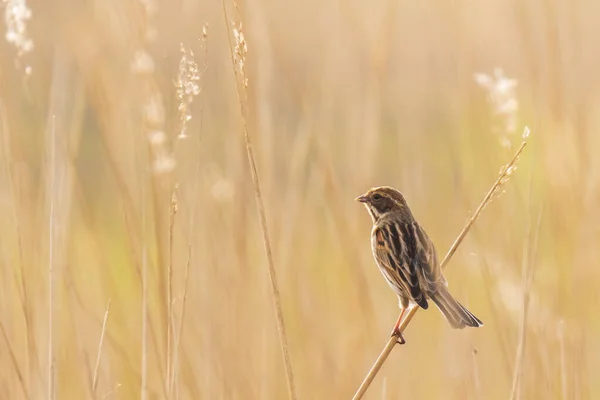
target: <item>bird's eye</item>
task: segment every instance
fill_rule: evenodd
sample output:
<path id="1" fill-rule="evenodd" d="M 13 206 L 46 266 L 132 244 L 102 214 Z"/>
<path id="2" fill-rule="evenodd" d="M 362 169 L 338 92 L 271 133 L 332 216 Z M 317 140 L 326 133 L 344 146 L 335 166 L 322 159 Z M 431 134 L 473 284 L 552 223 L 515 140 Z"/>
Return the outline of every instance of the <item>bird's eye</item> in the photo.
<path id="1" fill-rule="evenodd" d="M 373 196 L 373 200 L 376 201 L 378 201 L 382 199 L 383 197 L 379 194 L 374 194 Z"/>

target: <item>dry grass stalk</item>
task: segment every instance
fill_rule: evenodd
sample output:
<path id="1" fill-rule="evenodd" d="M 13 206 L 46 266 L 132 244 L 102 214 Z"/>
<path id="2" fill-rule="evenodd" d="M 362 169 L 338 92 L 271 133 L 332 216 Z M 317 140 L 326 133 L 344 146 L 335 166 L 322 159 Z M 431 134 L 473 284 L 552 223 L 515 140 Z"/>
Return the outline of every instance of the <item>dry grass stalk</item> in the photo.
<path id="1" fill-rule="evenodd" d="M 178 201 L 177 199 L 178 187 L 177 183 L 175 183 L 171 193 L 171 198 L 169 220 L 168 248 L 167 283 L 167 328 L 166 365 L 167 388 L 168 392 L 167 398 L 170 398 L 172 384 L 171 380 L 172 360 L 172 350 L 173 318 L 173 284 L 172 280 L 173 270 L 173 243 L 174 235 L 175 219 L 178 209 Z"/>
<path id="2" fill-rule="evenodd" d="M 11 362 L 17 375 L 20 386 L 23 392 L 25 398 L 30 398 L 28 392 L 26 383 L 13 348 L 6 332 L 4 325 L 0 321 L 0 332 L 2 335 L 4 340 L 10 356 Z"/>
<path id="3" fill-rule="evenodd" d="M 530 296 L 530 290 L 533 279 L 533 267 L 535 264 L 534 259 L 536 255 L 542 216 L 542 210 L 539 210 L 534 232 L 528 232 L 528 242 L 525 247 L 523 256 L 522 287 L 522 302 L 521 317 L 519 327 L 519 337 L 515 360 L 515 364 L 511 394 L 511 399 L 514 400 L 521 398 L 521 383 L 523 379 L 526 343 Z M 531 223 L 528 223 L 528 230 L 531 231 Z"/>
<path id="4" fill-rule="evenodd" d="M 501 168 L 499 175 L 497 179 L 489 190 L 471 218 L 467 222 L 442 261 L 440 265 L 443 270 L 450 259 L 454 254 L 468 232 L 482 211 L 492 200 L 498 193 L 502 185 L 506 183 L 515 170 L 520 156 L 527 143 L 527 139 L 529 135 L 529 129 L 525 128 L 521 145 L 509 163 Z M 358 400 L 362 398 L 389 355 L 399 340 L 399 334 L 391 336 L 374 364 L 364 379 L 352 400 Z M 406 328 L 420 307 L 413 307 L 407 314 L 399 326 L 399 332 L 403 333 Z"/>
<path id="5" fill-rule="evenodd" d="M 193 234 L 195 230 L 196 216 L 195 207 L 192 207 L 190 219 L 187 258 L 184 275 L 184 286 L 177 330 L 177 334 L 174 338 L 175 342 L 174 346 L 172 366 L 169 391 L 168 396 L 172 396 L 176 377 L 178 370 L 179 353 L 181 345 L 182 332 L 187 300 L 187 294 L 189 278 L 189 272 L 191 261 L 192 252 Z M 193 92 L 200 95 L 203 93 L 202 86 L 203 80 L 207 69 L 208 55 L 208 24 L 205 22 L 202 32 L 202 43 L 204 51 L 204 63 L 202 72 L 199 76 L 199 90 Z M 183 97 L 184 91 L 178 91 L 178 96 L 181 100 L 186 99 L 186 103 L 180 103 L 180 112 L 183 108 L 185 111 L 180 120 L 182 124 L 181 132 L 178 137 L 180 139 L 185 137 L 185 124 L 191 117 L 189 110 L 189 105 L 193 99 L 189 97 Z M 201 97 L 200 110 L 200 123 L 199 136 L 202 137 L 204 116 L 203 115 L 204 105 Z M 196 178 L 193 193 L 193 199 L 197 199 L 199 192 L 199 183 Z M 200 176 L 201 160 L 199 156 L 196 165 L 196 176 Z M 180 75 L 179 82 L 182 82 L 182 74 L 180 69 Z"/>
<path id="6" fill-rule="evenodd" d="M 565 400 L 569 398 L 568 381 L 568 375 L 566 357 L 567 357 L 566 352 L 565 333 L 566 329 L 564 320 L 558 321 L 558 329 L 557 329 L 559 344 L 560 373 L 560 382 L 561 398 Z"/>
<path id="7" fill-rule="evenodd" d="M 502 354 L 502 363 L 507 377 L 511 375 L 511 367 L 507 334 L 502 330 L 495 330 L 495 334 Z M 490 325 L 500 325 L 502 322 L 502 318 L 500 310 L 498 306 L 495 302 L 493 293 L 487 290 L 485 294 L 490 308 Z M 496 275 L 492 276 L 491 268 L 485 257 L 482 261 L 482 266 L 481 270 L 484 287 L 492 287 L 497 278 Z"/>
<path id="8" fill-rule="evenodd" d="M 54 339 L 53 335 L 54 311 L 53 307 L 54 299 L 54 256 L 55 242 L 54 238 L 55 224 L 55 191 L 57 186 L 56 181 L 56 140 L 55 117 L 53 114 L 52 118 L 51 137 L 50 146 L 51 144 L 50 167 L 49 200 L 48 237 L 49 243 L 48 266 L 48 375 L 47 390 L 48 388 L 47 399 L 54 399 L 54 370 L 55 366 L 54 353 Z"/>
<path id="9" fill-rule="evenodd" d="M 11 214 L 16 235 L 18 260 L 18 267 L 15 271 L 15 275 L 20 291 L 20 300 L 24 318 L 26 332 L 25 337 L 26 343 L 27 359 L 26 368 L 28 375 L 28 382 L 30 390 L 35 372 L 39 381 L 43 380 L 40 373 L 38 354 L 36 341 L 33 334 L 34 330 L 31 313 L 31 302 L 26 283 L 26 267 L 23 248 L 23 241 L 22 224 L 18 208 L 19 203 L 17 186 L 13 177 L 14 172 L 10 166 L 14 163 L 12 156 L 7 113 L 4 102 L 0 100 L 0 124 L 2 135 L 3 152 L 2 156 L 4 163 L 9 189 L 9 194 L 11 201 Z"/>
<path id="10" fill-rule="evenodd" d="M 193 50 L 184 48 L 184 44 L 180 44 L 181 57 L 179 67 L 179 73 L 176 85 L 176 92 L 179 102 L 178 106 L 180 129 L 174 143 L 171 158 L 175 160 L 176 147 L 179 141 L 187 139 L 187 124 L 192 118 L 191 108 L 194 98 L 202 92 L 201 80 L 205 71 L 200 71 L 195 61 Z M 173 305 L 174 301 L 173 294 L 173 247 L 175 220 L 178 209 L 178 183 L 176 178 L 170 189 L 171 197 L 169 219 L 168 246 L 167 285 L 167 325 L 166 372 L 167 398 L 171 398 L 174 385 L 175 373 L 173 363 L 175 343 L 175 332 Z M 203 44 L 206 49 L 206 26 L 203 26 Z"/>
<path id="11" fill-rule="evenodd" d="M 226 6 L 224 0 L 221 1 L 226 25 L 231 59 L 236 81 L 236 88 L 242 119 L 245 144 L 255 195 L 267 261 L 272 293 L 272 300 L 275 310 L 280 344 L 284 361 L 289 398 L 294 400 L 297 398 L 294 381 L 294 376 L 289 352 L 289 348 L 281 303 L 281 299 L 272 252 L 271 241 L 269 235 L 265 209 L 255 159 L 252 143 L 249 134 L 247 124 L 247 95 L 248 79 L 245 72 L 245 63 L 247 48 L 241 22 L 232 30 L 235 37 L 235 48 L 233 45 Z M 237 4 L 233 3 L 238 12 Z"/>
<path id="12" fill-rule="evenodd" d="M 143 29 L 141 38 L 131 64 L 131 72 L 139 77 L 142 96 L 143 134 L 148 150 L 149 159 L 140 159 L 139 172 L 143 182 L 147 180 L 146 168 L 148 161 L 151 165 L 150 188 L 152 195 L 152 205 L 154 229 L 154 241 L 156 245 L 159 294 L 162 303 L 160 310 L 164 329 L 158 331 L 160 336 L 155 335 L 149 305 L 149 290 L 152 286 L 152 275 L 149 270 L 152 264 L 152 259 L 149 252 L 152 247 L 147 243 L 146 234 L 149 220 L 146 200 L 147 190 L 144 183 L 140 192 L 142 213 L 141 230 L 140 236 L 142 243 L 142 305 L 143 309 L 142 336 L 142 361 L 141 398 L 148 397 L 148 359 L 146 353 L 148 349 L 147 334 L 153 339 L 154 349 L 157 354 L 159 374 L 161 379 L 164 396 L 168 397 L 171 373 L 172 319 L 172 236 L 176 211 L 176 198 L 173 185 L 167 193 L 163 189 L 176 166 L 166 129 L 166 117 L 164 97 L 155 78 L 155 62 L 148 50 L 156 38 L 155 17 L 158 11 L 158 2 L 151 0 L 140 0 Z M 166 350 L 163 365 L 159 342 L 163 342 Z"/>
<path id="13" fill-rule="evenodd" d="M 145 238 L 142 238 L 142 311 L 142 344 L 141 367 L 141 371 L 140 396 L 142 400 L 147 399 L 147 387 L 148 365 L 147 359 L 149 314 L 148 299 L 148 250 Z M 147 223 L 146 208 L 146 204 L 144 200 L 145 188 L 142 184 L 141 196 L 142 218 L 141 216 L 142 235 L 144 235 Z"/>
<path id="14" fill-rule="evenodd" d="M 107 303 L 102 326 L 101 334 L 99 342 L 98 349 L 94 371 L 92 383 L 92 389 L 95 395 L 96 394 L 98 381 L 98 376 L 99 368 L 103 347 L 104 340 L 106 332 L 106 327 L 109 313 L 110 305 L 111 300 L 109 299 Z"/>

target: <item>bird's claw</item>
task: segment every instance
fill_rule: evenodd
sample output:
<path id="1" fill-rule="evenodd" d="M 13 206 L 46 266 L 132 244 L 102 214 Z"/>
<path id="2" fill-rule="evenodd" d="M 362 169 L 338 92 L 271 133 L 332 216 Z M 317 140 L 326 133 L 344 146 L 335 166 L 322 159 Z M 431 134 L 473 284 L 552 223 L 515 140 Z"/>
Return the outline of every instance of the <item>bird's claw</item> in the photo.
<path id="1" fill-rule="evenodd" d="M 394 330 L 391 336 L 396 337 L 397 339 L 397 343 L 401 345 L 405 344 L 406 342 L 403 336 L 402 332 L 401 332 L 398 330 Z"/>

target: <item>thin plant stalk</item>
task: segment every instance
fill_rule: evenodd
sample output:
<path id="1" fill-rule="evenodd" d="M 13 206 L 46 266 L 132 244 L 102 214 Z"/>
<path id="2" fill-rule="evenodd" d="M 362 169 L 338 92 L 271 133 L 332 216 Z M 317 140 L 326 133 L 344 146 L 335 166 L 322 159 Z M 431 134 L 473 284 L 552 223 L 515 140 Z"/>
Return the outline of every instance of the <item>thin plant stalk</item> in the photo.
<path id="1" fill-rule="evenodd" d="M 56 146 L 55 115 L 52 116 L 51 138 L 50 142 L 51 148 L 50 173 L 49 210 L 48 226 L 49 242 L 48 267 L 48 378 L 47 386 L 48 388 L 47 399 L 54 399 L 54 364 L 53 341 L 53 324 L 54 312 L 53 308 L 54 290 L 54 270 L 53 272 L 55 242 L 54 234 L 55 206 L 56 166 Z"/>
<path id="2" fill-rule="evenodd" d="M 511 368 L 509 352 L 508 350 L 509 346 L 507 342 L 508 339 L 503 334 L 502 330 L 495 330 L 495 334 L 497 338 L 498 344 L 502 354 L 503 361 L 502 363 L 507 377 L 511 375 Z M 499 309 L 492 295 L 489 291 L 486 291 L 486 296 L 490 309 L 490 324 L 500 324 L 501 318 Z M 481 274 L 483 281 L 483 287 L 491 287 L 494 278 L 490 270 L 490 266 L 485 258 L 481 261 Z"/>
<path id="3" fill-rule="evenodd" d="M 498 177 L 472 216 L 467 222 L 442 261 L 440 265 L 443 270 L 460 245 L 476 220 L 487 204 L 489 204 L 500 188 L 508 179 L 514 171 L 520 155 L 527 144 L 525 139 L 507 166 L 502 168 Z M 374 364 L 363 380 L 359 388 L 355 394 L 352 400 L 358 400 L 362 398 L 398 341 L 400 337 L 398 333 L 391 336 Z M 420 307 L 412 307 L 409 311 L 400 324 L 398 330 L 401 335 L 404 331 Z"/>
<path id="4" fill-rule="evenodd" d="M 173 264 L 173 243 L 174 235 L 175 219 L 177 212 L 177 184 L 175 184 L 171 193 L 171 198 L 169 218 L 168 251 L 167 280 L 167 327 L 166 368 L 166 376 L 167 398 L 170 399 L 172 359 L 171 348 L 173 339 L 172 336 L 173 326 L 172 322 L 173 316 L 173 288 L 172 284 Z"/>
<path id="5" fill-rule="evenodd" d="M 174 356 L 171 380 L 171 385 L 169 389 L 169 396 L 171 396 L 174 386 L 175 377 L 177 372 L 183 325 L 187 300 L 187 294 L 189 278 L 189 272 L 192 254 L 192 246 L 196 221 L 196 208 L 192 207 L 190 219 L 187 258 L 184 275 L 184 285 L 181 308 L 180 309 L 176 340 L 174 352 Z M 200 106 L 200 122 L 199 137 L 202 138 L 204 122 L 204 98 L 202 95 Z M 204 44 L 204 67 L 202 77 L 203 81 L 207 68 L 207 59 L 208 55 L 207 38 L 205 32 L 203 38 Z M 200 184 L 196 178 L 193 193 L 193 199 L 198 199 Z M 194 176 L 200 176 L 201 166 L 201 159 L 198 155 L 196 166 L 196 172 Z M 206 24 L 204 30 L 206 33 Z M 205 93 L 202 90 L 201 94 Z"/>
<path id="6" fill-rule="evenodd" d="M 0 101 L 0 120 L 2 121 L 0 127 L 2 131 L 2 143 L 5 151 L 2 155 L 8 181 L 9 192 L 11 200 L 11 212 L 16 235 L 18 253 L 18 263 L 19 267 L 15 274 L 17 281 L 20 286 L 20 296 L 26 329 L 26 347 L 28 354 L 28 363 L 29 379 L 32 380 L 31 364 L 31 356 L 37 353 L 30 348 L 35 349 L 31 333 L 33 331 L 31 327 L 31 319 L 29 311 L 28 302 L 27 288 L 25 284 L 25 273 L 21 226 L 17 208 L 17 195 L 15 186 L 13 180 L 11 167 L 12 157 L 7 123 L 6 112 L 3 102 Z"/>
<path id="7" fill-rule="evenodd" d="M 18 378 L 19 383 L 25 397 L 25 398 L 29 399 L 30 397 L 28 393 L 27 386 L 26 386 L 23 374 L 17 360 L 16 356 L 5 329 L 4 325 L 0 321 L 0 332 L 2 335 L 9 353 L 11 361 Z"/>
<path id="8" fill-rule="evenodd" d="M 522 264 L 522 305 L 520 322 L 519 327 L 519 335 L 516 353 L 511 394 L 511 400 L 516 400 L 521 398 L 521 383 L 523 380 L 526 346 L 528 317 L 529 313 L 530 291 L 532 280 L 534 263 L 533 258 L 537 249 L 542 213 L 540 209 L 538 216 L 534 232 L 531 232 L 532 228 L 531 220 L 528 224 L 527 243 L 524 250 Z M 530 186 L 530 198 L 531 196 L 531 184 Z"/>
<path id="9" fill-rule="evenodd" d="M 146 400 L 147 396 L 147 336 L 149 312 L 148 307 L 148 283 L 147 281 L 148 277 L 147 246 L 143 237 L 142 252 L 142 358 L 141 362 L 142 366 L 141 387 L 141 396 L 142 400 Z M 144 212 L 141 220 L 145 221 L 146 217 Z"/>
<path id="10" fill-rule="evenodd" d="M 569 399 L 568 392 L 569 394 L 568 381 L 567 361 L 566 363 L 567 356 L 567 352 L 565 340 L 565 324 L 564 320 L 560 320 L 558 328 L 559 351 L 560 373 L 560 379 L 561 399 L 564 400 Z"/>
<path id="11" fill-rule="evenodd" d="M 265 209 L 256 164 L 252 143 L 249 134 L 247 125 L 246 108 L 243 101 L 247 98 L 246 86 L 247 80 L 243 68 L 238 74 L 229 24 L 229 20 L 224 0 L 222 0 L 222 4 L 225 21 L 232 66 L 236 81 L 236 90 L 242 118 L 244 138 L 249 167 L 251 174 L 255 197 L 267 260 L 267 265 L 270 279 L 272 295 L 272 300 L 275 311 L 280 344 L 285 368 L 289 399 L 293 400 L 297 399 L 294 381 L 294 376 L 289 352 L 289 348 L 281 303 L 281 298 L 274 265 L 272 251 L 267 222 Z"/>
<path id="12" fill-rule="evenodd" d="M 148 356 L 147 358 L 148 344 L 149 312 L 148 293 L 148 247 L 146 238 L 147 220 L 147 205 L 145 197 L 146 195 L 146 174 L 142 171 L 146 171 L 143 167 L 139 167 L 142 180 L 140 193 L 141 209 L 141 229 L 140 233 L 141 245 L 141 268 L 142 290 L 142 313 L 141 364 L 140 398 L 144 400 L 148 398 L 147 388 L 148 370 Z M 139 163 L 143 163 L 140 159 Z"/>
<path id="13" fill-rule="evenodd" d="M 9 192 L 11 200 L 11 212 L 16 235 L 18 254 L 18 268 L 15 272 L 20 288 L 20 296 L 22 309 L 25 323 L 26 335 L 25 334 L 27 358 L 28 384 L 30 392 L 31 390 L 34 372 L 34 365 L 37 378 L 41 383 L 43 380 L 40 374 L 40 363 L 35 340 L 33 333 L 34 331 L 26 282 L 26 277 L 25 262 L 23 248 L 23 237 L 21 221 L 17 207 L 18 201 L 18 196 L 11 167 L 12 159 L 11 146 L 9 136 L 9 131 L 7 113 L 4 103 L 0 100 L 0 125 L 2 132 L 2 141 L 5 152 L 2 155 L 8 180 Z"/>
<path id="14" fill-rule="evenodd" d="M 124 173 L 118 165 L 114 150 L 111 146 L 106 134 L 102 134 L 100 138 L 106 152 L 108 165 L 113 177 L 116 181 L 117 187 L 123 207 L 122 210 L 129 241 L 132 257 L 142 261 L 135 263 L 136 270 L 142 284 L 142 291 L 147 289 L 144 283 L 144 279 L 147 279 L 147 270 L 145 273 L 143 268 L 152 268 L 152 260 L 148 259 L 146 239 L 144 233 L 147 227 L 145 201 L 146 190 L 142 181 L 141 192 L 137 201 L 134 201 L 131 189 L 127 184 Z M 148 334 L 154 346 L 154 353 L 158 360 L 160 357 L 157 342 L 158 342 L 157 333 L 152 325 L 142 323 L 142 330 Z M 141 204 L 141 217 L 138 217 L 135 207 L 136 204 Z M 146 179 L 141 166 L 138 172 L 141 181 Z M 147 297 L 144 301 L 144 294 L 142 294 L 142 303 L 146 305 Z M 139 238 L 140 249 L 134 239 Z M 142 163 L 146 161 L 138 161 Z"/>
<path id="15" fill-rule="evenodd" d="M 105 312 L 102 327 L 101 333 L 96 360 L 93 377 L 92 387 L 94 394 L 96 394 L 98 381 L 98 375 L 103 346 L 106 331 L 106 327 L 109 313 L 111 299 L 109 298 Z"/>

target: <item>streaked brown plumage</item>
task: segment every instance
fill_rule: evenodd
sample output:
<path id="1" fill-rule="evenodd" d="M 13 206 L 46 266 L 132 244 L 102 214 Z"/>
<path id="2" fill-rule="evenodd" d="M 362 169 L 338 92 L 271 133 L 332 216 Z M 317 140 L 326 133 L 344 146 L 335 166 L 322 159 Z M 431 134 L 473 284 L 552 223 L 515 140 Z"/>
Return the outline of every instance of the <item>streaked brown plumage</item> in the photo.
<path id="1" fill-rule="evenodd" d="M 392 334 L 398 334 L 403 344 L 404 340 L 398 329 L 400 323 L 407 310 L 415 305 L 427 310 L 429 298 L 434 302 L 453 328 L 478 327 L 484 325 L 481 321 L 452 297 L 447 288 L 447 283 L 442 273 L 437 257 L 435 247 L 422 228 L 415 220 L 402 194 L 392 187 L 378 187 L 370 190 L 355 200 L 364 203 L 373 221 L 373 227 L 371 237 L 373 255 L 379 268 L 387 282 L 399 298 L 399 305 L 402 311 Z"/>

